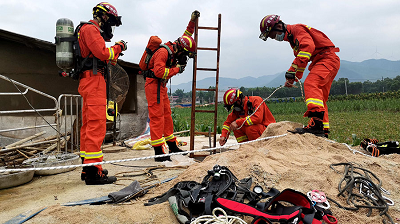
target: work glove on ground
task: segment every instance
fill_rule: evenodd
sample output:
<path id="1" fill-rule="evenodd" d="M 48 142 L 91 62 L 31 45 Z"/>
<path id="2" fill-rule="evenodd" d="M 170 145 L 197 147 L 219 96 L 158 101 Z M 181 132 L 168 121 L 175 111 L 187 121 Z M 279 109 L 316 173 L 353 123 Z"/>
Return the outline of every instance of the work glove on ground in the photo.
<path id="1" fill-rule="evenodd" d="M 122 40 L 121 40 L 117 42 L 115 42 L 115 44 L 120 46 L 121 47 L 121 51 L 126 51 L 127 49 L 127 42 L 126 42 Z"/>
<path id="2" fill-rule="evenodd" d="M 195 22 L 194 21 L 199 17 L 200 17 L 200 12 L 196 10 L 192 12 L 191 17 L 191 21 Z"/>
<path id="3" fill-rule="evenodd" d="M 177 73 L 182 73 L 185 69 L 186 65 L 183 65 L 177 64 L 176 67 L 179 68 L 179 72 Z"/>

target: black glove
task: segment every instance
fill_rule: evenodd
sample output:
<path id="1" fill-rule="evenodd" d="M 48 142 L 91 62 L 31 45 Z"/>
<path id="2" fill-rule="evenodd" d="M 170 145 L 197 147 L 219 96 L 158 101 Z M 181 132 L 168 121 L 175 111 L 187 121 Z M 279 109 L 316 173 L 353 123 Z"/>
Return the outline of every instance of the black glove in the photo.
<path id="1" fill-rule="evenodd" d="M 186 66 L 188 58 L 188 57 L 187 55 L 182 53 L 179 57 L 178 55 L 177 62 L 177 63 L 181 65 L 185 65 Z"/>
<path id="2" fill-rule="evenodd" d="M 121 40 L 117 42 L 115 42 L 115 44 L 120 46 L 121 47 L 121 51 L 123 51 L 127 50 L 127 42 L 126 42 L 122 40 Z"/>
<path id="3" fill-rule="evenodd" d="M 199 17 L 200 17 L 200 12 L 196 10 L 192 12 L 191 17 L 191 21 L 195 22 L 194 21 Z"/>
<path id="4" fill-rule="evenodd" d="M 288 79 L 293 79 L 294 80 L 296 76 L 295 75 L 296 72 L 294 71 L 287 71 L 285 74 L 285 78 Z"/>
<path id="5" fill-rule="evenodd" d="M 177 73 L 182 73 L 185 69 L 186 65 L 182 65 L 178 64 L 175 66 L 179 68 L 179 72 Z"/>

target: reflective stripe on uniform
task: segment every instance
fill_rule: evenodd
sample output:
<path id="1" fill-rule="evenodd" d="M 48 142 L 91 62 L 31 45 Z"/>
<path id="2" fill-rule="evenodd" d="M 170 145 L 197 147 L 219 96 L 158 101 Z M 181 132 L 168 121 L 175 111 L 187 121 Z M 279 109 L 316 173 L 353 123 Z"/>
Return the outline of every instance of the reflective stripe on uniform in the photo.
<path id="1" fill-rule="evenodd" d="M 103 155 L 102 151 L 98 152 L 86 152 L 85 157 L 84 155 L 85 159 L 94 159 L 103 157 Z"/>
<path id="2" fill-rule="evenodd" d="M 166 141 L 170 140 L 174 138 L 174 135 L 172 134 L 169 136 L 165 137 L 165 141 Z"/>
<path id="3" fill-rule="evenodd" d="M 163 76 L 162 79 L 166 79 L 168 76 L 169 72 L 169 68 L 165 68 L 165 71 Z"/>
<path id="4" fill-rule="evenodd" d="M 323 101 L 318 99 L 312 98 L 310 98 L 306 100 L 306 105 L 308 106 L 310 104 L 314 104 L 318 106 L 324 107 Z"/>
<path id="5" fill-rule="evenodd" d="M 114 59 L 114 49 L 113 48 L 109 48 L 109 52 L 110 56 L 109 56 L 108 60 L 110 60 Z"/>
<path id="6" fill-rule="evenodd" d="M 192 32 L 191 34 L 188 30 L 185 30 L 184 34 L 189 35 L 187 36 L 192 36 Z"/>
<path id="7" fill-rule="evenodd" d="M 158 145 L 164 142 L 164 138 L 159 138 L 161 139 L 153 140 L 151 141 L 151 145 L 154 145 L 152 146 L 157 145 Z"/>
<path id="8" fill-rule="evenodd" d="M 237 137 L 236 139 L 238 143 L 242 142 L 249 139 L 247 137 L 246 135 L 243 136 Z"/>
<path id="9" fill-rule="evenodd" d="M 246 119 L 246 123 L 249 125 L 253 125 L 253 121 L 252 123 L 250 116 L 247 116 Z"/>
<path id="10" fill-rule="evenodd" d="M 304 72 L 305 68 L 300 68 L 300 67 L 295 71 L 300 72 Z"/>
<path id="11" fill-rule="evenodd" d="M 306 26 L 310 31 L 311 29 L 311 27 L 306 25 Z"/>
<path id="12" fill-rule="evenodd" d="M 86 154 L 86 152 L 84 151 L 80 151 L 80 157 L 83 157 L 84 158 Z"/>
<path id="13" fill-rule="evenodd" d="M 224 124 L 222 129 L 224 129 L 230 131 L 230 127 L 226 125 L 225 126 Z"/>
<path id="14" fill-rule="evenodd" d="M 311 53 L 303 51 L 300 51 L 297 55 L 297 57 L 304 57 L 308 59 L 312 58 L 311 57 Z"/>
<path id="15" fill-rule="evenodd" d="M 331 128 L 329 126 L 329 122 L 323 122 L 323 128 L 327 129 Z"/>

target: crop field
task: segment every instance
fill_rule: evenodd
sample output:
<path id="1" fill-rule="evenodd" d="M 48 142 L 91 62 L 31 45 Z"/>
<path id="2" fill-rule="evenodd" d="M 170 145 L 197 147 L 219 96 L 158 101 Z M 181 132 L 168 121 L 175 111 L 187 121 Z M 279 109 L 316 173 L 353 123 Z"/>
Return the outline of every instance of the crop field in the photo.
<path id="1" fill-rule="evenodd" d="M 358 145 L 363 138 L 377 138 L 380 142 L 394 140 L 399 141 L 400 137 L 400 98 L 395 97 L 393 98 L 363 99 L 352 98 L 348 100 L 344 99 L 328 101 L 330 124 L 330 128 L 331 132 L 328 138 L 336 141 L 353 145 Z M 303 114 L 306 110 L 305 102 L 301 101 L 279 102 L 266 102 L 269 108 L 277 121 L 289 121 L 298 122 L 307 125 L 308 119 L 303 117 Z M 174 131 L 190 130 L 191 112 L 191 108 L 173 108 Z M 208 131 L 210 126 L 213 130 L 214 115 L 207 113 L 196 113 L 196 131 Z M 221 104 L 218 107 L 217 132 L 221 134 L 221 127 L 228 114 Z M 201 109 L 209 110 L 213 110 L 215 106 L 208 106 Z"/>

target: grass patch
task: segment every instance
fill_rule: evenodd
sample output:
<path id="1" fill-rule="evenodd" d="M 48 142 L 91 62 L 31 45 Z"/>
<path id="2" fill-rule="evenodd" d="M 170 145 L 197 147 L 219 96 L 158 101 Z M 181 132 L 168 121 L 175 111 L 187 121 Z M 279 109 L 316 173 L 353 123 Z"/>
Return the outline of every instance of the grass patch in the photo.
<path id="1" fill-rule="evenodd" d="M 353 100 L 328 102 L 331 132 L 329 138 L 339 142 L 350 144 L 358 145 L 361 140 L 365 138 L 376 138 L 379 142 L 395 140 L 399 142 L 400 134 L 400 126 L 398 122 L 400 119 L 400 99 L 372 99 L 370 100 Z M 308 118 L 303 117 L 306 107 L 304 102 L 298 102 L 276 103 L 267 103 L 277 122 L 284 121 L 291 121 L 301 123 L 307 126 Z M 174 131 L 190 130 L 191 120 L 191 108 L 173 108 Z M 214 122 L 214 115 L 209 113 L 196 113 L 195 125 L 197 131 L 208 131 L 209 125 L 213 131 Z M 222 125 L 229 113 L 224 109 L 222 105 L 218 106 L 217 132 L 220 133 Z M 201 107 L 201 109 L 208 110 L 213 110 L 215 106 Z"/>

